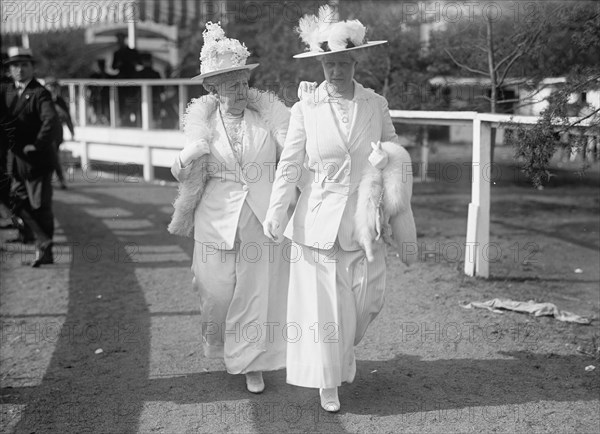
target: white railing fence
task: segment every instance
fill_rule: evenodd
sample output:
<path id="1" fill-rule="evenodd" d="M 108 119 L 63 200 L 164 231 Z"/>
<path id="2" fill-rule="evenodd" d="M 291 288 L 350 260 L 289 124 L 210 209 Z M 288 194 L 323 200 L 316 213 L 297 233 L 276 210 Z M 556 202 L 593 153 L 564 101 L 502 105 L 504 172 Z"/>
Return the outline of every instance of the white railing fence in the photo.
<path id="1" fill-rule="evenodd" d="M 187 79 L 167 79 L 163 80 L 62 80 L 63 85 L 68 86 L 71 114 L 77 121 L 75 142 L 66 142 L 63 146 L 81 159 L 82 167 L 88 165 L 91 160 L 112 162 L 142 164 L 145 181 L 154 180 L 154 167 L 170 167 L 184 143 L 184 137 L 177 126 L 190 98 L 202 94 L 197 84 Z M 534 116 L 519 116 L 470 112 L 389 110 L 394 122 L 415 125 L 471 125 L 473 133 L 472 144 L 472 192 L 467 214 L 468 222 L 467 227 L 464 272 L 470 276 L 489 277 L 489 262 L 485 256 L 489 243 L 490 212 L 491 128 L 506 128 L 508 123 L 516 123 L 527 126 L 535 124 L 539 119 Z M 427 174 L 428 147 L 423 145 L 421 153 L 420 172 Z M 590 126 L 590 121 L 586 120 L 577 127 L 581 131 Z M 169 104 L 171 108 L 164 118 L 164 104 Z"/>

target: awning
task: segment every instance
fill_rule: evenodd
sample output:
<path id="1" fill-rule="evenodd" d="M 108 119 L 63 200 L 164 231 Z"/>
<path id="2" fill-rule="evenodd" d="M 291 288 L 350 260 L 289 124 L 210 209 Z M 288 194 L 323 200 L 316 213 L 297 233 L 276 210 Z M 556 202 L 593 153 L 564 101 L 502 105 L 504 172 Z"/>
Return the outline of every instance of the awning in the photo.
<path id="1" fill-rule="evenodd" d="M 160 24 L 173 25 L 180 27 L 198 26 L 207 21 L 218 21 L 225 11 L 227 1 L 175 0 L 2 0 L 1 5 L 1 34 L 32 34 L 89 27 L 104 24 L 122 24 L 126 26 L 132 22 L 145 21 L 152 21 Z"/>

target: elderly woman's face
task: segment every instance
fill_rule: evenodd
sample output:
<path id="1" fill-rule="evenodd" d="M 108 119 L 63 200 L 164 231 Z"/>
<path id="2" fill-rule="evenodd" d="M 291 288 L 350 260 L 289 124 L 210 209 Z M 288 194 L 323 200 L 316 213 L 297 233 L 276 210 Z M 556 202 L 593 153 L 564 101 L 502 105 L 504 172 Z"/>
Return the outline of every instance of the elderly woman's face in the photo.
<path id="1" fill-rule="evenodd" d="M 216 88 L 217 95 L 223 112 L 235 115 L 241 115 L 247 106 L 248 90 L 248 80 L 246 76 L 241 75 L 233 78 L 222 81 Z"/>
<path id="2" fill-rule="evenodd" d="M 352 89 L 352 85 L 355 69 L 356 61 L 347 53 L 340 53 L 322 56 L 321 61 L 326 81 L 330 84 L 333 85 L 338 92 L 342 93 Z"/>

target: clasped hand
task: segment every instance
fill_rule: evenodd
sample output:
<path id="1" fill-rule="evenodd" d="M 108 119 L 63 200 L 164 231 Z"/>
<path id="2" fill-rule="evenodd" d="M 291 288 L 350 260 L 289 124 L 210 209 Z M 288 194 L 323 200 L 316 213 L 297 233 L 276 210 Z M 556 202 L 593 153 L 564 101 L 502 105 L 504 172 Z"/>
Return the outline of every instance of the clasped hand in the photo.
<path id="1" fill-rule="evenodd" d="M 280 224 L 275 220 L 267 217 L 263 223 L 263 227 L 264 235 L 270 240 L 278 243 L 281 242 L 283 237 L 279 234 L 279 230 Z"/>
<path id="2" fill-rule="evenodd" d="M 198 158 L 209 153 L 210 151 L 208 141 L 201 139 L 189 143 L 184 147 L 180 153 L 180 159 L 183 166 L 186 166 Z"/>
<path id="3" fill-rule="evenodd" d="M 29 154 L 29 153 L 37 150 L 35 146 L 36 145 L 30 144 L 23 146 L 23 153 L 25 154 Z"/>

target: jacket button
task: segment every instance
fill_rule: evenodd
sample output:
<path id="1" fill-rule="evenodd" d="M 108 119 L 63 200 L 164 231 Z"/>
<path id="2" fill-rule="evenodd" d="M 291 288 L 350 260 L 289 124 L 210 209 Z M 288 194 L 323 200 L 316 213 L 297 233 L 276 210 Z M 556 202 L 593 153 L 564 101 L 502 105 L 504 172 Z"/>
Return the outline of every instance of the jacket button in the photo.
<path id="1" fill-rule="evenodd" d="M 243 185 L 242 189 L 245 191 L 248 191 L 249 187 L 247 185 Z"/>
<path id="2" fill-rule="evenodd" d="M 350 174 L 350 169 L 345 169 L 344 172 L 346 175 Z"/>

